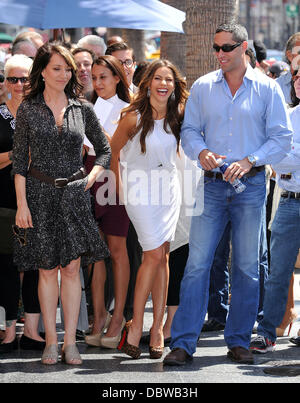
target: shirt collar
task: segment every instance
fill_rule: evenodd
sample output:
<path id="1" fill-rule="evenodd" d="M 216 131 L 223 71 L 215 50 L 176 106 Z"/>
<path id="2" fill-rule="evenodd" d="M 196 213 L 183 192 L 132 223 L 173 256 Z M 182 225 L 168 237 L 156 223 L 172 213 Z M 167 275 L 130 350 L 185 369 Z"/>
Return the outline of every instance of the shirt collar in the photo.
<path id="1" fill-rule="evenodd" d="M 283 75 L 282 81 L 287 85 L 290 85 L 292 79 L 292 75 L 290 71 L 287 72 L 287 73 Z"/>
<path id="2" fill-rule="evenodd" d="M 245 75 L 244 76 L 244 80 L 245 78 L 251 81 L 253 81 L 255 78 L 255 72 L 254 70 L 249 63 L 248 64 Z M 224 74 L 222 69 L 219 69 L 217 72 L 215 82 L 221 82 L 224 78 L 225 80 Z"/>
<path id="3" fill-rule="evenodd" d="M 45 105 L 45 101 L 44 98 L 43 93 L 38 93 L 36 97 L 32 99 L 32 103 L 37 104 L 44 103 Z M 78 99 L 68 98 L 68 106 L 70 105 L 74 105 L 81 106 L 81 102 Z"/>

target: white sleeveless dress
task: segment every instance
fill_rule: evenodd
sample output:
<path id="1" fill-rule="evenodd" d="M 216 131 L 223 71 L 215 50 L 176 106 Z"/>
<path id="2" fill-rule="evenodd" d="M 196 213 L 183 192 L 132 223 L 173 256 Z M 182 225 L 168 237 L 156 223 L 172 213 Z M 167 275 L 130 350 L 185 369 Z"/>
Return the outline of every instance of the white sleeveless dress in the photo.
<path id="1" fill-rule="evenodd" d="M 176 167 L 176 154 L 177 144 L 174 135 L 165 131 L 163 127 L 164 119 L 154 121 L 154 128 L 152 132 L 146 136 L 146 153 L 141 153 L 140 137 L 139 133 L 126 143 L 120 155 L 120 159 L 124 192 L 124 201 L 127 213 L 134 226 L 138 236 L 138 239 L 144 251 L 152 250 L 157 248 L 167 241 L 171 242 L 174 238 L 177 223 L 179 215 L 181 200 L 181 194 L 179 180 Z"/>

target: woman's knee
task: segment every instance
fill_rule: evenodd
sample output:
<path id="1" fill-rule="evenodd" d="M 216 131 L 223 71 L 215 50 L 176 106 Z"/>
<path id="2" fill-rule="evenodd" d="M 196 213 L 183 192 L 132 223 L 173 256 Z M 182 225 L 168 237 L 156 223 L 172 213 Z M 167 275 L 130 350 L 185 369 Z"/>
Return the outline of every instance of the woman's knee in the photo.
<path id="1" fill-rule="evenodd" d="M 127 257 L 128 258 L 126 242 L 126 238 L 120 237 L 119 236 L 117 240 L 114 239 L 113 242 L 110 238 L 108 244 L 108 245 L 111 256 L 111 259 L 114 261 L 118 261 Z"/>
<path id="2" fill-rule="evenodd" d="M 44 281 L 50 282 L 51 281 L 57 281 L 58 275 L 58 267 L 55 268 L 50 270 L 40 269 L 39 270 L 39 282 Z"/>
<path id="3" fill-rule="evenodd" d="M 80 276 L 79 274 L 80 266 L 80 261 L 76 261 L 78 260 L 71 262 L 70 264 L 65 267 L 61 269 L 61 273 L 62 281 L 64 278 L 73 279 L 74 279 Z"/>
<path id="4" fill-rule="evenodd" d="M 159 266 L 166 265 L 168 260 L 167 257 L 167 255 L 163 246 L 162 246 L 158 248 L 144 253 L 144 260 L 146 259 L 156 266 Z"/>

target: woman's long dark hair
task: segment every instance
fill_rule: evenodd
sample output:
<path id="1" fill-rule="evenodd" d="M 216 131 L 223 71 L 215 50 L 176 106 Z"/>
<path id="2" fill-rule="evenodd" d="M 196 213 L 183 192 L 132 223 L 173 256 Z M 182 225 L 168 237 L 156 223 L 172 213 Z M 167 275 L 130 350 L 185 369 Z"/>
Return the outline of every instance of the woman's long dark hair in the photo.
<path id="1" fill-rule="evenodd" d="M 152 62 L 147 68 L 140 83 L 138 92 L 129 106 L 122 111 L 121 118 L 123 118 L 128 112 L 138 112 L 140 115 L 139 123 L 131 134 L 131 138 L 141 131 L 140 140 L 142 154 L 146 152 L 146 136 L 152 131 L 154 126 L 153 109 L 152 105 L 150 103 L 150 99 L 147 94 L 153 78 L 157 70 L 162 67 L 167 67 L 172 71 L 174 79 L 175 85 L 174 91 L 175 99 L 169 98 L 167 105 L 167 110 L 164 122 L 164 130 L 168 132 L 169 127 L 177 140 L 177 152 L 179 148 L 181 124 L 183 120 L 185 103 L 186 103 L 188 96 L 188 92 L 186 89 L 186 83 L 185 81 L 177 69 L 170 61 L 158 59 Z"/>
<path id="2" fill-rule="evenodd" d="M 45 83 L 42 76 L 42 72 L 47 66 L 51 58 L 55 53 L 61 55 L 71 70 L 72 74 L 71 78 L 65 88 L 65 92 L 68 98 L 77 98 L 81 91 L 83 87 L 78 81 L 76 75 L 76 70 L 77 68 L 72 55 L 70 51 L 64 46 L 60 43 L 56 42 L 47 42 L 39 48 L 35 57 L 29 77 L 28 83 L 26 85 L 25 92 L 26 94 L 25 99 L 30 99 L 34 98 L 38 94 L 43 92 L 45 88 Z"/>
<path id="3" fill-rule="evenodd" d="M 93 63 L 92 68 L 93 70 L 94 65 L 103 66 L 107 68 L 112 72 L 113 76 L 118 76 L 120 80 L 117 84 L 116 89 L 116 93 L 120 99 L 127 103 L 130 103 L 130 96 L 129 92 L 128 83 L 122 66 L 118 59 L 113 56 L 109 55 L 104 55 L 106 56 L 101 56 L 96 59 Z M 94 89 L 91 101 L 94 105 L 98 97 Z"/>

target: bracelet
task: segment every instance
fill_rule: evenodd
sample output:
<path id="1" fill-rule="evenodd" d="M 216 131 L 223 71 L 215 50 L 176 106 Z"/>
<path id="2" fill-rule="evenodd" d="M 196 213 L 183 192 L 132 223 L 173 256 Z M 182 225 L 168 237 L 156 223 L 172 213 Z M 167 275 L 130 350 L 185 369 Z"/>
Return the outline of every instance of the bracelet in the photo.
<path id="1" fill-rule="evenodd" d="M 11 162 L 13 159 L 13 152 L 11 151 L 8 152 L 8 157 Z"/>

